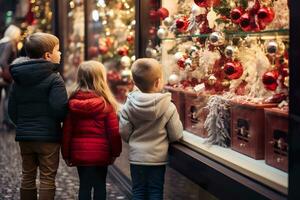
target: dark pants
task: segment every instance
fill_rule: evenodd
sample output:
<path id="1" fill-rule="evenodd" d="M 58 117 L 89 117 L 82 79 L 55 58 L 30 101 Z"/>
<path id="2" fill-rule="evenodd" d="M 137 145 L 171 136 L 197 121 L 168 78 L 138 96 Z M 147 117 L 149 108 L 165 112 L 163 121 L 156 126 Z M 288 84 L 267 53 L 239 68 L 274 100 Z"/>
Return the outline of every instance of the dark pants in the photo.
<path id="1" fill-rule="evenodd" d="M 130 166 L 132 182 L 132 190 L 133 196 L 132 200 L 162 200 L 163 198 L 163 194 L 164 178 L 166 167 L 165 165 L 155 166 L 149 166 L 137 165 L 131 164 Z"/>
<path id="2" fill-rule="evenodd" d="M 78 172 L 80 181 L 79 196 L 79 200 L 91 200 L 91 193 L 92 187 L 94 190 L 94 200 L 106 200 L 106 182 L 107 170 L 107 166 L 104 167 L 100 166 L 80 166 L 78 167 L 77 168 Z"/>

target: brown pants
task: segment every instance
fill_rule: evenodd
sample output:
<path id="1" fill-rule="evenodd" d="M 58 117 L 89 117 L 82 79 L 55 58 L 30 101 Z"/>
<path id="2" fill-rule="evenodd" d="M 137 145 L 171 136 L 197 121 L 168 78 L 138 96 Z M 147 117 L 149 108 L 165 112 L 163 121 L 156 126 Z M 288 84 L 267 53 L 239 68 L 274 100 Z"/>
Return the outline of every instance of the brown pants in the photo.
<path id="1" fill-rule="evenodd" d="M 32 142 L 19 142 L 20 149 L 22 158 L 22 176 L 21 189 L 29 190 L 36 189 L 36 185 L 37 167 L 39 167 L 40 173 L 40 190 L 55 190 L 55 179 L 57 171 L 59 164 L 59 157 L 60 143 Z"/>

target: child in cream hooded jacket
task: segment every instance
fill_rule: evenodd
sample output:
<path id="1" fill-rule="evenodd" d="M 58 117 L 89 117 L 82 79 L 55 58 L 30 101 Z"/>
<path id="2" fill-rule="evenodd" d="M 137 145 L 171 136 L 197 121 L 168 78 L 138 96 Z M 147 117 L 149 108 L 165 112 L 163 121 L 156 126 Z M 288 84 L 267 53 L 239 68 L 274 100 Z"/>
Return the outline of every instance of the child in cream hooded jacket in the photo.
<path id="1" fill-rule="evenodd" d="M 182 138 L 183 127 L 175 106 L 171 101 L 171 93 L 144 93 L 138 90 L 129 94 L 126 102 L 119 115 L 120 131 L 121 136 L 125 142 L 129 144 L 129 160 L 131 164 L 142 165 L 162 165 L 167 164 L 167 158 L 169 143 L 177 141 Z"/>

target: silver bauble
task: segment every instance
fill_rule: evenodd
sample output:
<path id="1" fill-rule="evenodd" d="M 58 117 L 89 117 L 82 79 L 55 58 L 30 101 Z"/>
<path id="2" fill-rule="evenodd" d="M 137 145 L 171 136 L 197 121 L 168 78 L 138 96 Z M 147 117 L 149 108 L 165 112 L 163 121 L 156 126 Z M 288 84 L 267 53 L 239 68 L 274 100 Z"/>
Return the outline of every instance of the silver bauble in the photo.
<path id="1" fill-rule="evenodd" d="M 130 67 L 131 63 L 131 59 L 127 56 L 123 56 L 122 58 L 121 56 L 120 63 L 121 65 L 127 68 Z"/>
<path id="2" fill-rule="evenodd" d="M 214 32 L 210 34 L 209 39 L 210 43 L 215 46 L 220 46 L 224 44 L 225 40 L 225 38 L 224 33 L 220 32 Z"/>
<path id="3" fill-rule="evenodd" d="M 236 57 L 238 52 L 238 48 L 235 46 L 230 45 L 226 47 L 224 51 L 224 53 L 226 58 L 234 58 Z"/>
<path id="4" fill-rule="evenodd" d="M 168 32 L 165 28 L 161 27 L 160 27 L 157 32 L 157 34 L 158 38 L 163 39 L 167 37 L 168 33 Z"/>
<path id="5" fill-rule="evenodd" d="M 175 20 L 171 17 L 168 17 L 163 20 L 163 24 L 168 27 L 173 25 L 174 21 Z"/>
<path id="6" fill-rule="evenodd" d="M 178 83 L 179 83 L 180 79 L 179 81 L 179 76 L 177 74 L 173 73 L 169 76 L 168 81 L 168 82 L 170 85 L 174 85 Z"/>
<path id="7" fill-rule="evenodd" d="M 272 56 L 276 55 L 278 52 L 278 43 L 275 41 L 270 41 L 268 42 L 267 42 L 266 46 L 266 50 L 267 54 L 271 55 Z"/>

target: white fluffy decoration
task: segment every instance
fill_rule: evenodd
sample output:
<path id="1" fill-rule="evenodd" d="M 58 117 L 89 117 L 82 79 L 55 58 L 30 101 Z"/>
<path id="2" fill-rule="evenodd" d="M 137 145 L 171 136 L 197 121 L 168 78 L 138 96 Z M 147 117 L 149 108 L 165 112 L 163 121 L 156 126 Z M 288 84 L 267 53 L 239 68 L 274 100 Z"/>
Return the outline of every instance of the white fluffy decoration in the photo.
<path id="1" fill-rule="evenodd" d="M 211 51 L 208 49 L 201 49 L 200 51 L 199 66 L 200 70 L 202 70 L 204 74 L 208 74 L 212 69 L 216 61 L 220 59 L 221 57 L 219 51 Z"/>
<path id="2" fill-rule="evenodd" d="M 246 100 L 249 100 L 253 102 L 258 102 L 265 98 L 266 98 L 272 95 L 272 92 L 265 89 L 262 82 L 262 78 L 263 74 L 271 68 L 271 64 L 263 51 L 257 43 L 253 42 L 250 47 L 242 46 L 244 47 L 239 48 L 239 59 L 243 66 L 244 72 L 240 79 L 236 80 L 233 80 L 232 79 L 230 89 L 232 93 L 243 80 L 247 81 L 246 89 L 246 93 L 247 93 L 245 97 L 242 97 Z"/>

